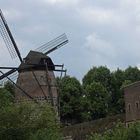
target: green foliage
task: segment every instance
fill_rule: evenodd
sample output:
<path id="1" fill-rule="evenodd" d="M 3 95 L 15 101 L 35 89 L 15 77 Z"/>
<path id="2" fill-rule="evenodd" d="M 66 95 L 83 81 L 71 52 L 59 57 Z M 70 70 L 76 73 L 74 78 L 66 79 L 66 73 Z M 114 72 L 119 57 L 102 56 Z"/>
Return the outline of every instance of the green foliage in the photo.
<path id="1" fill-rule="evenodd" d="M 116 127 L 112 129 L 107 131 L 103 134 L 102 135 L 100 134 L 93 134 L 87 137 L 89 138 L 86 139 L 91 140 L 140 140 L 140 125 L 139 123 L 136 123 L 132 124 L 128 127 L 126 127 L 122 124 L 117 125 Z"/>
<path id="2" fill-rule="evenodd" d="M 140 80 L 140 70 L 136 67 L 128 67 L 127 69 L 123 70 L 117 69 L 116 71 L 110 72 L 110 70 L 106 67 L 101 66 L 99 67 L 94 67 L 90 70 L 87 73 L 84 77 L 83 80 L 83 88 L 86 89 L 86 87 L 90 85 L 93 82 L 99 82 L 107 91 L 110 95 L 109 103 L 108 104 L 110 109 L 109 110 L 108 115 L 112 115 L 122 113 L 124 112 L 124 102 L 123 87 L 133 82 Z"/>
<path id="3" fill-rule="evenodd" d="M 0 88 L 0 108 L 2 108 L 6 106 L 11 105 L 13 102 L 14 104 L 14 86 L 9 82 L 7 82 L 3 88 Z"/>
<path id="4" fill-rule="evenodd" d="M 9 80 L 4 86 L 4 90 L 5 89 L 10 92 L 14 97 L 15 94 L 15 86 L 13 84 L 13 82 L 12 84 Z"/>
<path id="5" fill-rule="evenodd" d="M 124 112 L 124 98 L 123 94 L 122 85 L 125 79 L 125 74 L 123 70 L 117 69 L 117 70 L 111 73 L 111 92 L 110 90 L 112 97 L 110 105 L 111 106 L 110 109 L 110 113 L 113 114 L 118 114 Z"/>
<path id="6" fill-rule="evenodd" d="M 129 66 L 125 71 L 125 80 L 129 80 L 133 82 L 138 81 L 140 80 L 140 71 L 137 67 L 133 67 Z"/>
<path id="7" fill-rule="evenodd" d="M 109 94 L 102 84 L 98 82 L 93 82 L 89 85 L 87 85 L 86 89 L 87 95 L 86 93 L 87 98 L 90 103 L 89 109 L 90 111 L 90 113 L 92 117 L 92 119 L 95 119 L 105 117 L 108 112 L 108 104 L 109 104 L 108 102 L 110 98 L 110 95 Z"/>
<path id="8" fill-rule="evenodd" d="M 61 135 L 59 135 L 58 126 L 58 125 L 56 122 L 55 114 L 52 108 L 46 104 L 24 103 L 22 104 L 13 104 L 0 109 L 0 139 L 9 140 L 24 140 L 33 139 L 35 135 L 36 137 L 36 139 L 42 139 L 42 140 L 46 137 L 48 137 L 48 139 L 46 140 L 51 140 L 55 137 L 61 138 Z"/>
<path id="9" fill-rule="evenodd" d="M 80 118 L 81 122 L 90 121 L 92 120 L 91 109 L 91 104 L 89 99 L 86 95 L 86 94 L 82 96 L 81 101 L 81 105 Z"/>
<path id="10" fill-rule="evenodd" d="M 99 82 L 105 87 L 108 89 L 110 88 L 109 85 L 111 77 L 110 72 L 110 71 L 107 67 L 101 66 L 99 67 L 94 67 L 90 70 L 88 72 L 84 77 L 83 80 L 83 85 L 86 86 L 90 84 L 95 81 L 95 82 Z"/>
<path id="11" fill-rule="evenodd" d="M 57 79 L 60 89 L 60 110 L 61 120 L 65 122 L 75 123 L 87 121 L 105 117 L 111 114 L 118 114 L 124 112 L 123 88 L 127 85 L 133 82 L 140 80 L 140 70 L 136 67 L 129 67 L 125 70 L 118 69 L 112 72 L 106 67 L 103 66 L 99 67 L 94 67 L 84 76 L 82 86 L 77 79 L 73 77 L 67 76 L 61 79 Z M 63 140 L 63 138 L 59 131 L 59 127 L 56 120 L 55 114 L 52 108 L 46 104 L 36 104 L 32 103 L 20 104 L 14 104 L 14 87 L 11 83 L 7 83 L 4 88 L 0 88 L 0 139 L 9 140 L 52 140 L 56 139 L 59 140 Z M 113 129 L 106 132 L 102 135 L 97 134 L 89 136 L 89 140 L 129 140 L 133 139 L 138 140 L 140 139 L 140 129 L 139 125 L 135 124 L 126 129 L 122 124 Z"/>
<path id="12" fill-rule="evenodd" d="M 0 139 L 9 140 L 52 140 L 54 139 L 63 140 L 63 138 L 59 132 L 59 126 L 57 123 L 56 116 L 52 107 L 51 107 L 47 104 L 37 104 L 30 102 L 23 103 L 17 104 L 14 103 L 14 86 L 10 83 L 9 82 L 4 86 L 5 87 L 0 89 Z"/>
<path id="13" fill-rule="evenodd" d="M 111 76 L 113 81 L 115 85 L 114 86 L 116 85 L 116 88 L 119 88 L 121 86 L 125 79 L 125 74 L 123 70 L 117 69 L 116 71 L 112 72 L 112 75 Z M 113 84 L 113 83 L 112 82 L 112 84 Z"/>
<path id="14" fill-rule="evenodd" d="M 100 84 L 100 86 L 98 86 L 98 88 L 93 90 L 95 91 L 94 92 L 96 92 L 96 91 L 97 90 L 97 92 L 101 92 L 100 91 L 100 87 L 102 91 L 102 94 L 106 95 L 106 98 L 105 96 L 98 100 L 99 101 L 98 104 L 100 107 L 98 107 L 96 108 L 97 112 L 100 112 L 100 115 L 95 116 L 94 118 L 97 118 L 104 117 L 108 114 L 104 112 L 107 112 L 110 114 L 110 112 L 114 109 L 111 109 L 112 104 L 112 100 L 113 96 L 112 98 L 114 92 L 113 91 L 114 88 L 112 86 L 114 83 L 114 79 L 111 77 L 113 77 L 112 74 L 108 68 L 104 66 L 99 66 L 101 67 L 94 67 L 90 70 L 88 72 L 84 77 L 83 80 L 83 88 L 84 88 L 86 93 L 90 92 L 88 90 L 87 92 L 87 87 L 91 86 L 91 85 L 95 84 L 95 86 L 96 88 L 96 83 Z M 106 103 L 105 110 L 103 110 L 101 111 L 101 105 L 103 102 Z M 107 107 L 107 105 L 110 108 L 109 113 Z M 93 104 L 94 101 L 90 103 L 90 104 Z M 90 105 L 92 106 L 94 105 Z M 92 118 L 93 120 L 93 117 Z"/>
<path id="15" fill-rule="evenodd" d="M 64 119 L 68 120 L 71 119 L 69 120 L 79 121 L 79 117 L 81 110 L 81 104 L 82 92 L 83 94 L 82 88 L 80 83 L 76 78 L 67 76 L 63 78 L 61 79 L 63 80 L 59 80 L 60 90 L 60 111 L 61 117 L 64 121 Z"/>
<path id="16" fill-rule="evenodd" d="M 99 66 L 101 67 L 94 67 L 87 72 L 83 78 L 83 81 L 82 86 L 80 83 L 76 78 L 67 76 L 63 78 L 62 79 L 62 80 L 58 79 L 60 87 L 60 98 L 61 118 L 64 120 L 77 120 L 80 122 L 96 119 L 110 115 L 121 114 L 119 113 L 124 113 L 125 109 L 124 104 L 124 94 L 123 88 L 127 85 L 133 82 L 140 80 L 140 70 L 136 67 L 128 67 L 127 69 L 123 70 L 119 69 L 119 68 L 115 71 L 111 72 L 108 68 L 104 66 Z"/>
<path id="17" fill-rule="evenodd" d="M 11 104 L 14 102 L 14 96 L 7 90 L 3 88 L 1 88 L 0 91 L 0 108 L 2 108 Z"/>
<path id="18" fill-rule="evenodd" d="M 132 81 L 130 80 L 125 80 L 122 84 L 121 89 L 122 89 L 128 85 L 132 83 Z"/>
<path id="19" fill-rule="evenodd" d="M 53 133 L 55 132 L 53 131 L 52 131 L 45 129 L 41 129 L 43 130 L 38 130 L 35 134 L 31 134 L 31 137 L 30 135 L 29 140 L 64 140 L 64 137 L 58 132 Z"/>

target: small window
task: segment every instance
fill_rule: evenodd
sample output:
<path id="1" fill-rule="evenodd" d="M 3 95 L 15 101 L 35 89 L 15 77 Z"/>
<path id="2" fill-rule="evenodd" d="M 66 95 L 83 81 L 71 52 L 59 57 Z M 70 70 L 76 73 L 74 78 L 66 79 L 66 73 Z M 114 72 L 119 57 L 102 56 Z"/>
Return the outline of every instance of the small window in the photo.
<path id="1" fill-rule="evenodd" d="M 44 98 L 46 97 L 42 96 L 42 100 L 46 99 Z"/>
<path id="2" fill-rule="evenodd" d="M 128 110 L 130 113 L 131 108 L 131 104 L 129 102 L 128 106 Z"/>
<path id="3" fill-rule="evenodd" d="M 139 103 L 138 100 L 135 104 L 137 109 L 139 108 Z"/>

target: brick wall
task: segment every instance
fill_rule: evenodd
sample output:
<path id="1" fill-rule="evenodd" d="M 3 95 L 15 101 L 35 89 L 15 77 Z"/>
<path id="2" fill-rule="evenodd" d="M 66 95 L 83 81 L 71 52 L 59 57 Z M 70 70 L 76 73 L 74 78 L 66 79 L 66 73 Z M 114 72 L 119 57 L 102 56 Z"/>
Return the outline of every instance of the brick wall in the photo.
<path id="1" fill-rule="evenodd" d="M 124 88 L 124 94 L 125 104 L 125 108 L 126 116 L 125 114 L 126 118 L 126 122 L 130 122 L 132 121 L 139 120 L 140 118 L 140 81 L 134 83 L 130 85 L 129 85 Z"/>
<path id="2" fill-rule="evenodd" d="M 46 75 L 46 71 L 44 70 L 37 70 L 35 71 L 26 71 L 19 73 L 19 75 L 17 81 L 17 85 L 19 86 L 27 93 L 35 99 L 39 101 L 45 101 L 45 95 L 49 103 L 50 101 L 51 103 L 51 98 L 52 98 L 53 98 L 53 102 L 56 107 L 58 104 L 58 97 L 57 86 L 55 78 L 53 71 L 48 71 L 48 76 Z M 20 89 L 16 88 L 15 95 L 16 100 L 18 101 L 26 98 L 29 99 Z M 50 92 L 49 91 L 48 81 L 50 84 Z M 52 96 L 53 97 L 51 97 L 50 93 L 51 91 Z"/>

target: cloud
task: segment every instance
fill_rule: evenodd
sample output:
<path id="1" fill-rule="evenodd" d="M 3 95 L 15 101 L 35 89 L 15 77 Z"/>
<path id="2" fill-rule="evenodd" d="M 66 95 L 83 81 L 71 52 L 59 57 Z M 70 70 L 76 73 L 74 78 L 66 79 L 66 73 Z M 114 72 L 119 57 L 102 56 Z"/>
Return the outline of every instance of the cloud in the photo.
<path id="1" fill-rule="evenodd" d="M 58 5 L 56 6 L 60 5 L 63 6 L 61 5 L 66 6 L 75 5 L 79 3 L 80 0 L 42 0 L 48 4 L 54 5 Z"/>
<path id="2" fill-rule="evenodd" d="M 3 10 L 4 15 L 8 20 L 12 20 L 16 21 L 21 19 L 22 18 L 24 17 L 22 15 L 24 14 L 20 14 L 22 13 L 18 10 L 14 9 L 9 10 L 5 9 L 7 10 Z"/>
<path id="3" fill-rule="evenodd" d="M 140 55 L 139 57 L 140 46 L 139 48 L 140 40 L 140 0 L 119 0 L 115 1 L 109 0 L 66 0 L 26 0 L 22 1 L 14 0 L 14 2 L 10 0 L 0 1 L 1 7 L 11 30 L 23 55 L 24 56 L 28 53 L 30 49 L 34 49 L 40 45 L 47 42 L 52 39 L 65 32 L 68 36 L 69 40 L 69 44 L 65 47 L 54 52 L 50 55 L 55 63 L 58 64 L 64 63 L 68 70 L 68 74 L 75 76 L 81 79 L 84 74 L 93 66 L 104 65 L 111 67 L 109 68 L 126 67 L 129 65 L 139 65 Z M 0 59 L 2 60 L 5 55 L 7 58 L 0 62 L 0 65 L 11 65 L 11 59 L 9 62 L 10 57 L 5 47 L 5 49 L 0 50 Z M 0 47 L 4 45 L 0 42 Z"/>
<path id="4" fill-rule="evenodd" d="M 127 19 L 123 14 L 118 11 L 118 9 L 112 9 L 94 6 L 89 6 L 91 7 L 84 7 L 79 9 L 78 11 L 81 18 L 89 24 L 91 25 L 89 26 L 98 25 L 105 26 L 109 25 L 114 26 L 118 28 L 123 27 L 126 25 L 128 20 Z"/>
<path id="5" fill-rule="evenodd" d="M 109 40 L 108 40 L 103 36 L 96 33 L 93 33 L 91 34 L 86 37 L 86 41 L 85 48 L 86 56 L 87 56 L 85 61 L 89 64 L 87 67 L 91 67 L 90 68 L 94 66 L 101 66 L 101 65 L 109 67 L 111 69 L 118 68 L 116 67 L 121 66 L 120 59 L 121 61 L 121 55 L 119 59 L 118 58 L 118 54 L 119 54 L 117 46 L 114 44 Z"/>
<path id="6" fill-rule="evenodd" d="M 110 20 L 113 16 L 113 15 L 111 11 L 99 8 L 95 8 L 85 7 L 87 8 L 83 8 L 81 12 L 81 8 L 79 11 L 80 11 L 82 16 L 89 21 L 103 23 L 109 22 Z"/>
<path id="7" fill-rule="evenodd" d="M 100 38 L 100 36 L 94 33 L 89 35 L 86 37 L 87 43 L 86 41 L 86 45 L 87 49 L 94 54 L 99 56 L 103 58 L 103 57 L 106 58 L 110 58 L 108 59 L 114 58 L 116 54 L 115 55 L 115 51 L 112 44 L 107 41 L 103 39 Z"/>

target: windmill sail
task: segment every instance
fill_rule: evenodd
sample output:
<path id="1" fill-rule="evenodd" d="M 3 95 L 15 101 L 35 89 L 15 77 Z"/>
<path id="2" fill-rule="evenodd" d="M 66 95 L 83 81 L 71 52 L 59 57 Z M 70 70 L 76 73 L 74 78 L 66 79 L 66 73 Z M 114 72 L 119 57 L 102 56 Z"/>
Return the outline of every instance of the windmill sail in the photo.
<path id="1" fill-rule="evenodd" d="M 61 47 L 67 43 L 68 43 L 68 40 L 66 34 L 65 33 L 61 35 L 47 43 L 43 45 L 36 49 L 36 51 L 42 52 L 43 53 L 47 55 L 48 54 Z"/>
<path id="2" fill-rule="evenodd" d="M 12 81 L 16 81 L 18 76 L 18 72 L 17 71 L 13 71 L 12 73 L 8 75 L 9 74 L 4 73 L 6 74 L 0 74 L 0 87 L 4 85 L 8 80 L 7 77 L 11 79 Z"/>
<path id="3" fill-rule="evenodd" d="M 12 69 L 2 75 L 0 76 L 0 80 L 1 80 L 7 77 L 17 71 L 17 69 Z"/>
<path id="4" fill-rule="evenodd" d="M 15 41 L 11 33 L 7 23 L 5 19 L 1 10 L 0 8 L 0 32 L 3 39 L 8 50 L 10 54 L 12 59 L 18 56 L 18 57 L 22 63 L 22 59 L 19 51 Z"/>

